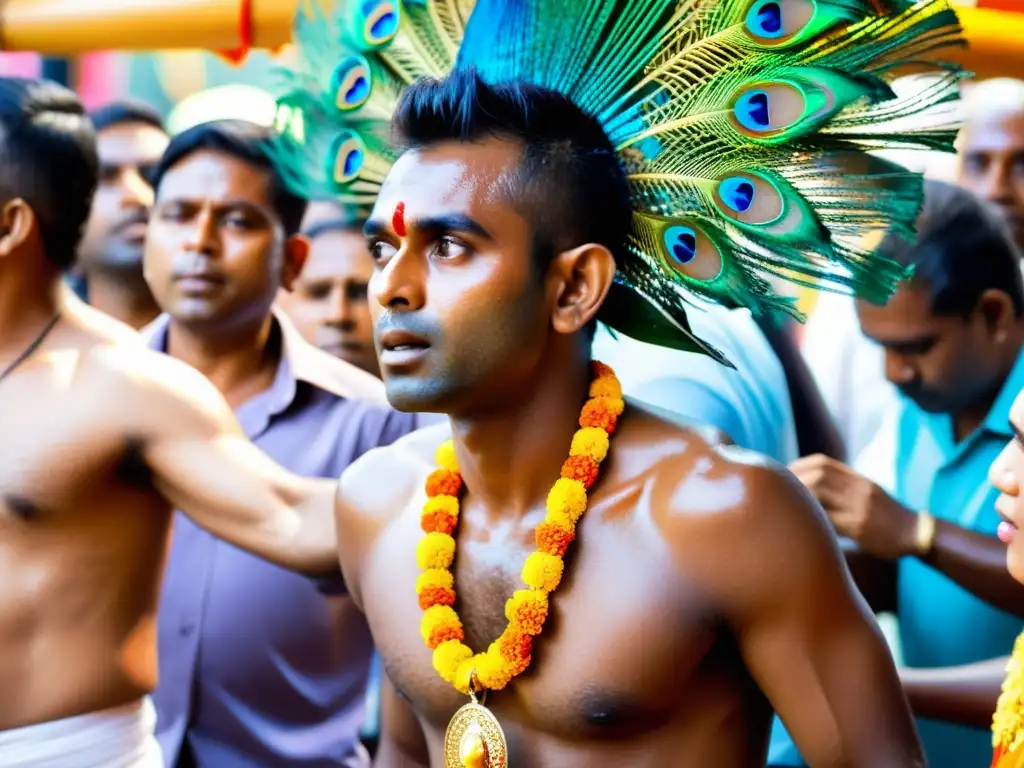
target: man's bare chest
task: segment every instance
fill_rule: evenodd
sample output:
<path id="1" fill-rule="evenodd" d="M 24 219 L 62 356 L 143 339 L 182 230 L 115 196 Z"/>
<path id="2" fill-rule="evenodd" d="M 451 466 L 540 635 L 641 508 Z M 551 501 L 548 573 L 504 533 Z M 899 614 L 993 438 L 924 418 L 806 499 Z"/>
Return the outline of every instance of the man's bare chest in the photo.
<path id="1" fill-rule="evenodd" d="M 130 449 L 128 442 L 114 427 L 115 416 L 111 411 L 115 403 L 96 401 L 97 393 L 70 388 L 49 370 L 28 374 L 22 382 L 12 378 L 0 385 L 0 499 L 5 513 L 26 517 L 91 501 L 90 495 L 111 484 L 121 485 L 118 476 L 125 468 Z"/>
<path id="2" fill-rule="evenodd" d="M 492 695 L 488 704 L 499 714 L 532 729 L 565 735 L 630 729 L 636 720 L 660 716 L 675 706 L 686 680 L 696 674 L 717 636 L 698 597 L 671 577 L 671 565 L 651 548 L 647 533 L 594 518 L 581 524 L 561 585 L 552 595 L 549 616 L 541 635 L 535 640 L 532 666 L 503 692 Z M 420 611 L 415 590 L 415 548 L 420 534 L 413 515 L 395 522 L 379 540 L 362 581 L 363 605 L 390 678 L 422 717 L 442 731 L 454 711 L 466 701 L 437 675 L 420 633 Z M 506 628 L 505 603 L 515 589 L 521 589 L 520 568 L 531 549 L 521 537 L 505 538 L 498 532 L 459 538 L 455 566 L 457 609 L 465 627 L 467 642 L 474 651 L 482 651 Z"/>

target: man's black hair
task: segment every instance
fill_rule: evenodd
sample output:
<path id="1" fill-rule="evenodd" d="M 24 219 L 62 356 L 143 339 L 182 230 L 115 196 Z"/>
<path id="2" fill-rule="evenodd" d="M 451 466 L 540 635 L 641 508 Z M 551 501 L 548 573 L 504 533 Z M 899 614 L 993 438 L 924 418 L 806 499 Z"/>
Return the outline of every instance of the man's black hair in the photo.
<path id="1" fill-rule="evenodd" d="M 1007 223 L 1000 211 L 965 189 L 941 181 L 925 180 L 924 185 L 924 205 L 918 221 L 918 238 L 913 244 L 895 236 L 886 236 L 879 247 L 879 252 L 905 266 L 914 265 L 914 280 L 928 287 L 932 298 L 932 310 L 936 315 L 968 317 L 975 308 L 982 294 L 989 289 L 1000 290 L 1010 296 L 1017 317 L 1024 314 L 1024 279 L 1021 272 L 1021 256 Z"/>
<path id="2" fill-rule="evenodd" d="M 221 120 L 199 124 L 173 137 L 163 155 L 150 174 L 150 182 L 157 192 L 164 176 L 177 164 L 193 154 L 202 151 L 212 151 L 236 158 L 265 172 L 270 179 L 270 193 L 272 206 L 279 217 L 286 235 L 290 236 L 299 233 L 307 206 L 307 200 L 294 194 L 290 191 L 267 149 L 272 138 L 270 128 L 242 120 Z"/>
<path id="3" fill-rule="evenodd" d="M 627 180 L 612 145 L 598 120 L 555 91 L 521 82 L 486 84 L 472 69 L 456 70 L 443 79 L 417 81 L 404 92 L 391 123 L 403 148 L 415 149 L 450 141 L 474 143 L 493 137 L 517 142 L 523 146 L 522 162 L 510 180 L 510 201 L 533 226 L 535 258 L 543 269 L 558 252 L 590 242 L 606 246 L 618 260 L 624 247 L 631 219 L 631 205 Z"/>
<path id="4" fill-rule="evenodd" d="M 113 126 L 128 124 L 140 124 L 150 126 L 166 133 L 166 129 L 160 114 L 155 108 L 144 102 L 127 99 L 112 102 L 90 112 L 90 117 L 97 132 Z"/>
<path id="5" fill-rule="evenodd" d="M 37 219 L 46 257 L 61 269 L 66 269 L 73 264 L 98 181 L 98 163 L 94 130 L 78 97 L 70 90 L 56 83 L 44 80 L 13 77 L 0 77 L 0 197 L 4 202 L 20 197 L 31 207 Z"/>

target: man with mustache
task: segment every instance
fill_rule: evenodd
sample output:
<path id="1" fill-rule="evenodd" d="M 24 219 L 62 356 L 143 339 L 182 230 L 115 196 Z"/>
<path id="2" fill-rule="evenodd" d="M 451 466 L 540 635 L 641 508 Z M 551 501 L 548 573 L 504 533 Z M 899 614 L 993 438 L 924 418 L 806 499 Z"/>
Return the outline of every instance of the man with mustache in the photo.
<path id="1" fill-rule="evenodd" d="M 153 194 L 147 174 L 166 149 L 169 139 L 158 113 L 146 104 L 125 101 L 110 104 L 90 114 L 97 132 L 97 146 L 100 162 L 100 181 L 79 251 L 84 297 L 94 307 L 138 330 L 151 321 L 161 312 L 142 276 L 142 256 L 147 222 Z"/>
<path id="2" fill-rule="evenodd" d="M 869 447 L 865 452 L 873 467 L 871 479 L 836 461 L 819 455 L 799 460 L 790 467 L 821 502 L 838 532 L 856 542 L 862 555 L 851 559 L 851 568 L 875 611 L 895 611 L 899 621 L 902 656 L 911 668 L 936 668 L 970 664 L 1005 654 L 1020 629 L 1024 597 L 1005 570 L 1005 548 L 996 537 L 999 520 L 994 508 L 996 493 L 987 480 L 988 467 L 1012 435 L 1008 421 L 1011 404 L 1024 385 L 1024 293 L 1017 249 L 1001 215 L 967 191 L 942 182 L 928 181 L 917 241 L 912 244 L 889 236 L 878 247 L 883 254 L 915 269 L 915 275 L 884 308 L 858 301 L 857 310 L 863 333 L 884 349 L 886 376 L 902 393 L 890 455 Z M 918 723 L 930 765 L 939 768 L 985 764 L 991 752 L 988 731 L 922 720 Z M 955 719 L 937 703 L 919 669 L 911 670 L 904 679 L 912 703 L 920 715 Z"/>
<path id="3" fill-rule="evenodd" d="M 289 469 L 305 476 L 337 477 L 353 459 L 412 430 L 414 417 L 380 408 L 384 388 L 378 379 L 309 345 L 273 305 L 280 288 L 290 292 L 308 254 L 309 243 L 299 232 L 307 201 L 290 194 L 266 153 L 267 130 L 242 120 L 202 124 L 175 136 L 153 172 L 156 196 L 145 252 L 145 275 L 164 314 L 142 333 L 149 346 L 186 362 L 203 372 L 224 395 L 250 440 Z M 313 768 L 354 768 L 368 763 L 357 737 L 363 717 L 372 646 L 366 622 L 344 593 L 325 595 L 308 579 L 271 564 L 218 539 L 181 515 L 177 516 L 158 620 L 161 682 L 156 691 L 158 733 L 168 765 L 231 768 L 283 765 Z"/>

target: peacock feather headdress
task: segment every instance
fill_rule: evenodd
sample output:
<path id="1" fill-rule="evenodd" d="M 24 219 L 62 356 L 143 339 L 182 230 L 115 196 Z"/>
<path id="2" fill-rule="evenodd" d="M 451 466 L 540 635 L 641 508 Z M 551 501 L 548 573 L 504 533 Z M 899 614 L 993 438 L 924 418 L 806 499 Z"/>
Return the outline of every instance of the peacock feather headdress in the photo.
<path id="1" fill-rule="evenodd" d="M 707 353 L 724 363 L 729 362 L 690 332 L 685 313 L 692 295 L 760 313 L 797 313 L 792 300 L 772 291 L 772 277 L 885 302 L 908 272 L 867 249 L 865 235 L 886 231 L 912 237 L 922 197 L 921 177 L 870 152 L 888 148 L 952 149 L 956 129 L 948 123 L 913 119 L 956 97 L 961 71 L 931 58 L 935 48 L 962 43 L 958 21 L 945 0 L 338 0 L 327 16 L 314 1 L 296 19 L 297 67 L 282 73 L 280 135 L 274 150 L 293 187 L 308 197 L 330 196 L 349 206 L 370 206 L 397 155 L 387 125 L 403 89 L 422 77 L 442 77 L 456 67 L 472 67 L 487 82 L 523 81 L 558 91 L 601 122 L 626 172 L 634 206 L 626 256 L 617 265 L 616 284 L 599 316 L 607 325 L 631 337 L 668 347 Z M 898 96 L 891 83 L 907 67 L 933 72 L 926 86 Z"/>

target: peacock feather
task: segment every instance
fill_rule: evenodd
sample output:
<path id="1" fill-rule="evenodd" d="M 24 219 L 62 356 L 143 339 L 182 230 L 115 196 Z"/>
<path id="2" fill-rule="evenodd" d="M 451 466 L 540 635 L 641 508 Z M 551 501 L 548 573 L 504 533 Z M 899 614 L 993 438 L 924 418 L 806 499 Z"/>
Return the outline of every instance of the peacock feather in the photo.
<path id="1" fill-rule="evenodd" d="M 936 108 L 956 98 L 961 71 L 935 58 L 935 50 L 962 42 L 958 21 L 945 0 L 476 0 L 351 0 L 327 17 L 313 1 L 297 18 L 294 36 L 302 54 L 299 66 L 281 74 L 282 131 L 275 150 L 295 189 L 312 197 L 329 195 L 351 205 L 371 204 L 396 153 L 389 142 L 388 122 L 404 86 L 420 78 L 442 76 L 455 67 L 473 67 L 488 83 L 521 80 L 561 92 L 599 120 L 615 147 L 629 181 L 635 208 L 627 252 L 601 319 L 614 329 L 641 340 L 725 358 L 691 334 L 685 317 L 691 295 L 760 313 L 798 313 L 792 300 L 773 291 L 772 278 L 848 293 L 884 303 L 908 272 L 866 248 L 870 233 L 891 232 L 912 237 L 922 197 L 921 177 L 871 153 L 889 147 L 951 150 L 956 127 Z M 907 70 L 932 73 L 925 86 L 900 94 L 892 81 Z"/>

